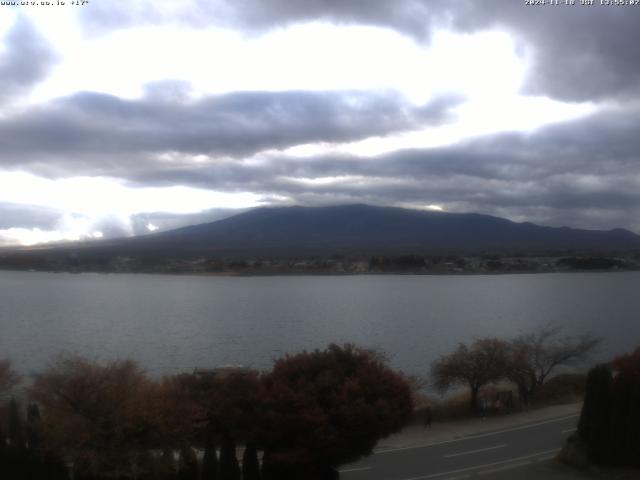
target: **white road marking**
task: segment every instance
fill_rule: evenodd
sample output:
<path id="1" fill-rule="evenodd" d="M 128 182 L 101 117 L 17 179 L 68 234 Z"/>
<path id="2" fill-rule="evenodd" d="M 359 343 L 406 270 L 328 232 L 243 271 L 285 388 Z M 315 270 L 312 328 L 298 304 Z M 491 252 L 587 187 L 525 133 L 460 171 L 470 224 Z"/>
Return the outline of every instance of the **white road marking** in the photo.
<path id="1" fill-rule="evenodd" d="M 507 447 L 507 444 L 502 444 L 498 445 L 474 450 L 461 452 L 442 456 L 445 458 L 450 458 L 455 457 L 472 454 L 483 452 L 496 449 Z"/>
<path id="2" fill-rule="evenodd" d="M 455 470 L 422 476 L 403 479 L 404 480 L 424 480 L 449 475 L 481 469 L 483 469 L 495 466 L 508 464 L 534 458 L 540 456 L 558 453 L 559 449 L 554 450 L 550 450 L 539 452 L 525 456 L 515 457 L 511 459 L 484 464 L 464 468 Z"/>
<path id="3" fill-rule="evenodd" d="M 376 451 L 375 455 L 390 453 L 398 451 L 417 449 L 440 445 L 448 444 L 463 441 L 497 435 L 504 433 L 521 430 L 538 426 L 562 421 L 577 417 L 581 414 L 578 413 L 576 414 L 570 415 L 563 417 L 548 420 L 516 427 L 505 429 L 498 431 L 467 436 L 445 441 L 417 445 L 413 446 L 394 448 Z"/>
<path id="4" fill-rule="evenodd" d="M 573 432 L 577 430 L 578 429 L 574 427 L 574 428 L 567 429 L 563 430 L 562 431 L 563 435 L 565 433 L 569 433 Z"/>
<path id="5" fill-rule="evenodd" d="M 340 469 L 339 472 L 341 473 L 354 472 L 371 470 L 373 468 L 369 466 L 365 466 L 367 467 L 361 467 L 346 469 Z"/>

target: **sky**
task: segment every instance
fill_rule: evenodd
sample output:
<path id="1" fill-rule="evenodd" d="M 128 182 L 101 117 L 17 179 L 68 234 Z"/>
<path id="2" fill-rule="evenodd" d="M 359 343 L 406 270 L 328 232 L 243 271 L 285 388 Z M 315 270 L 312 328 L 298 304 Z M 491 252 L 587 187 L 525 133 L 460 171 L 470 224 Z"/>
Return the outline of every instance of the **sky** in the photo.
<path id="1" fill-rule="evenodd" d="M 546 1 L 546 5 L 529 5 L 523 0 L 305 0 L 61 1 L 0 3 L 0 245 L 20 245 L 143 234 L 216 219 L 257 206 L 303 205 L 314 206 L 361 203 L 453 212 L 476 212 L 547 225 L 596 229 L 625 228 L 640 233 L 640 3 L 595 1 L 593 6 Z"/>

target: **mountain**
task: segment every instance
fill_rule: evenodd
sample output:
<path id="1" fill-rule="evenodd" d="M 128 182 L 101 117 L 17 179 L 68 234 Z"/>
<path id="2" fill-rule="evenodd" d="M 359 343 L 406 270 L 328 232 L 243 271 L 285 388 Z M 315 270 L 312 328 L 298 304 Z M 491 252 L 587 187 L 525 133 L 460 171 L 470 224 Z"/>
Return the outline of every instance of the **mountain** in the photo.
<path id="1" fill-rule="evenodd" d="M 183 258 L 200 256 L 245 258 L 252 257 L 299 257 L 341 254 L 369 255 L 373 254 L 521 252 L 528 253 L 558 251 L 615 251 L 640 249 L 640 236 L 623 229 L 604 231 L 539 226 L 531 223 L 517 223 L 501 218 L 478 214 L 460 214 L 363 205 L 348 205 L 329 207 L 271 207 L 259 208 L 217 221 L 144 236 L 37 250 L 43 252 L 64 254 L 75 253 L 85 256 L 126 256 Z"/>

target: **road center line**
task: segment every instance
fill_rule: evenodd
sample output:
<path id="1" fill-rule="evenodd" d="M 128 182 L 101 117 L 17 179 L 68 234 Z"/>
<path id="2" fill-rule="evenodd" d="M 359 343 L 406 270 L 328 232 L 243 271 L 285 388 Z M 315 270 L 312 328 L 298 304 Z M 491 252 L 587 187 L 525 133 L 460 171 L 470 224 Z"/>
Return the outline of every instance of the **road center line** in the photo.
<path id="1" fill-rule="evenodd" d="M 507 447 L 507 444 L 502 444 L 498 445 L 484 448 L 467 451 L 451 454 L 442 456 L 445 458 L 449 458 L 478 453 L 496 449 Z"/>
<path id="2" fill-rule="evenodd" d="M 425 480 L 465 472 L 487 468 L 499 465 L 505 465 L 513 462 L 517 462 L 545 455 L 554 454 L 560 451 L 557 449 L 534 453 L 533 454 L 517 457 L 501 461 L 478 465 L 450 471 L 403 479 L 401 480 Z"/>
<path id="3" fill-rule="evenodd" d="M 526 429 L 566 420 L 581 416 L 577 413 L 571 415 L 533 423 L 491 432 L 471 435 L 444 441 L 417 445 L 405 447 L 393 448 L 383 450 L 375 451 L 375 455 L 390 453 L 398 451 L 417 449 L 469 440 L 491 436 L 498 435 L 504 433 Z"/>

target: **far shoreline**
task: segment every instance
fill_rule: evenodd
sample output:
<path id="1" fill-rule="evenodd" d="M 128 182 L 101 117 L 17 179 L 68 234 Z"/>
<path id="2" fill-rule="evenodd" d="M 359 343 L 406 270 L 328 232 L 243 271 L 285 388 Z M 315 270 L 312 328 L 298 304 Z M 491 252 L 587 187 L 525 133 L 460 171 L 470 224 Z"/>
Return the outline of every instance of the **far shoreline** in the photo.
<path id="1" fill-rule="evenodd" d="M 640 272 L 640 269 L 610 270 L 603 269 L 593 270 L 567 270 L 545 271 L 505 271 L 483 272 L 403 272 L 399 271 L 377 272 L 309 272 L 305 271 L 273 272 L 241 272 L 237 271 L 215 272 L 179 272 L 157 271 L 102 271 L 84 270 L 80 271 L 64 270 L 50 270 L 14 269 L 0 268 L 0 272 L 40 273 L 57 274 L 80 275 L 155 275 L 180 277 L 182 276 L 203 277 L 240 278 L 281 277 L 354 277 L 377 276 L 454 277 L 477 277 L 484 276 L 488 277 L 514 275 L 546 275 L 569 274 L 608 274 Z"/>

